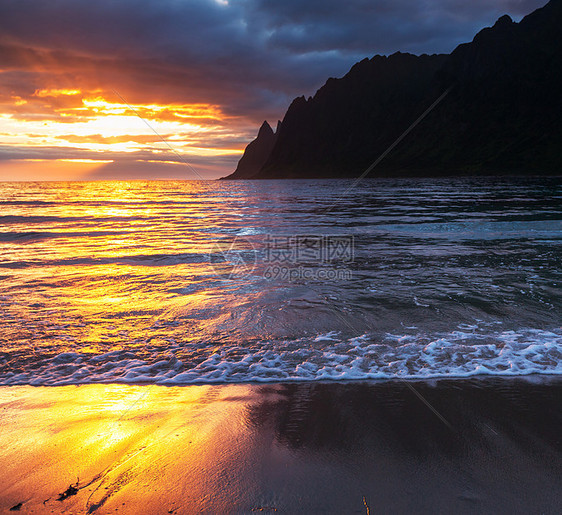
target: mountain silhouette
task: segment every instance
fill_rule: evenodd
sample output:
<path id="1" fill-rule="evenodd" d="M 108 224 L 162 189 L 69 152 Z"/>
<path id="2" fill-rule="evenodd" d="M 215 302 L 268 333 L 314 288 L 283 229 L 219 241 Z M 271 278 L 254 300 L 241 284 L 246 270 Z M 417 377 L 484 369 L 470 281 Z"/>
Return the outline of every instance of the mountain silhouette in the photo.
<path id="1" fill-rule="evenodd" d="M 262 146 L 259 137 L 247 147 L 246 153 L 259 145 L 260 158 L 240 162 L 244 170 L 227 177 L 261 179 L 290 178 L 357 177 L 382 155 L 443 93 L 448 92 L 444 98 L 370 173 L 370 177 L 482 175 L 509 174 L 560 175 L 562 169 L 562 0 L 553 0 L 515 24 L 508 15 L 500 18 L 494 26 L 480 31 L 470 43 L 460 45 L 449 55 L 415 55 L 399 53 L 389 56 L 378 56 L 356 63 L 342 79 L 331 79 L 310 98 L 299 97 L 292 102 L 265 158 L 266 138 Z M 273 139 L 269 134 L 268 146 Z"/>
<path id="2" fill-rule="evenodd" d="M 270 155 L 276 141 L 281 124 L 279 121 L 275 134 L 266 120 L 265 120 L 259 130 L 257 137 L 247 146 L 243 155 L 239 162 L 235 172 L 225 179 L 246 179 L 250 178 L 258 172 L 263 166 Z"/>

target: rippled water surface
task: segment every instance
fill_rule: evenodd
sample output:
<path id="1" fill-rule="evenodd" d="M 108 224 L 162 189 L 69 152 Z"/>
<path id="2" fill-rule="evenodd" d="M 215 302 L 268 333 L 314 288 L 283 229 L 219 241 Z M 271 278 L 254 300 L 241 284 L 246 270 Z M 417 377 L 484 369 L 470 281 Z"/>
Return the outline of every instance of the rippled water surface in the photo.
<path id="1" fill-rule="evenodd" d="M 479 374 L 511 375 L 562 374 L 562 179 L 483 179 L 366 181 L 349 191 L 351 181 L 0 183 L 0 384 L 54 384 L 96 382 L 145 382 L 174 383 L 389 378 L 460 377 Z M 304 261 L 291 258 L 298 235 L 319 242 L 323 236 L 353 243 L 345 256 L 328 261 L 309 256 Z"/>

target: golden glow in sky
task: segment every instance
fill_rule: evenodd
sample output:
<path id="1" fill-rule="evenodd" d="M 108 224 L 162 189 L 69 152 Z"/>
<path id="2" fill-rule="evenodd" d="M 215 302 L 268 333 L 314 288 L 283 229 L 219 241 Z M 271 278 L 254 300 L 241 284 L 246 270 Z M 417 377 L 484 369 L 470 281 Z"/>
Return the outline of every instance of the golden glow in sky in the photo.
<path id="1" fill-rule="evenodd" d="M 39 88 L 26 98 L 13 94 L 8 102 L 4 102 L 0 114 L 0 145 L 9 152 L 18 149 L 15 158 L 0 161 L 0 180 L 30 180 L 30 176 L 38 178 L 73 179 L 88 178 L 92 166 L 125 161 L 147 164 L 185 167 L 184 160 L 197 168 L 191 161 L 205 158 L 222 157 L 235 163 L 251 136 L 247 132 L 247 122 L 242 125 L 239 119 L 225 115 L 219 106 L 201 103 L 186 104 L 130 103 L 116 92 L 88 91 L 72 88 Z M 67 166 L 59 166 L 58 173 L 53 173 L 53 163 L 64 163 L 81 163 L 70 174 Z M 195 180 L 187 169 L 180 172 Z"/>

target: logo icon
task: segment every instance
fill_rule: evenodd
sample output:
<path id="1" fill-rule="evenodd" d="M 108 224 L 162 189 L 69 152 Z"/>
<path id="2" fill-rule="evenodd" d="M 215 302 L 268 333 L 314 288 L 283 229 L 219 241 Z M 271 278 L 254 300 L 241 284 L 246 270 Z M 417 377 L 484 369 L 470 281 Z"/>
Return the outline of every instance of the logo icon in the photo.
<path id="1" fill-rule="evenodd" d="M 209 262 L 216 273 L 220 276 L 225 276 L 229 279 L 238 279 L 250 276 L 256 267 L 257 259 L 257 253 L 251 241 L 243 237 L 235 236 L 222 239 L 214 243 L 209 255 Z"/>

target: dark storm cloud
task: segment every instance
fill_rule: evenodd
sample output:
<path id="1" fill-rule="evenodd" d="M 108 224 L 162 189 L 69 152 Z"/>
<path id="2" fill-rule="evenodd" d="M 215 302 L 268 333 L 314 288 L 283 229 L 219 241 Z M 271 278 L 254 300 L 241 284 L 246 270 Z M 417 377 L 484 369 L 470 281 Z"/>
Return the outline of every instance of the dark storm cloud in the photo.
<path id="1" fill-rule="evenodd" d="M 449 52 L 506 12 L 516 19 L 545 4 L 546 0 L 133 0 L 1 0 L 0 5 L 0 114 L 25 123 L 66 122 L 69 130 L 43 145 L 39 144 L 40 136 L 28 138 L 31 144 L 15 146 L 3 145 L 0 133 L 0 165 L 26 159 L 99 159 L 100 153 L 79 146 L 85 142 L 134 141 L 148 148 L 134 152 L 105 151 L 102 157 L 116 161 L 95 170 L 95 178 L 137 177 L 142 163 L 144 177 L 186 177 L 182 166 L 167 161 L 178 161 L 176 154 L 163 150 L 150 150 L 159 138 L 127 135 L 106 137 L 100 134 L 81 136 L 72 134 L 72 124 L 95 114 L 79 108 L 84 97 L 101 97 L 107 102 L 120 103 L 122 97 L 132 104 L 211 104 L 221 113 L 221 120 L 198 120 L 209 131 L 192 134 L 182 133 L 183 142 L 206 148 L 222 149 L 230 155 L 194 156 L 187 160 L 204 175 L 217 177 L 233 170 L 239 156 L 228 151 L 251 139 L 263 120 L 281 118 L 293 97 L 312 94 L 329 77 L 344 75 L 355 62 L 378 53 L 389 54 L 399 50 L 420 53 Z M 62 89 L 79 90 L 81 95 L 40 96 L 37 91 Z"/>
<path id="2" fill-rule="evenodd" d="M 161 102 L 194 101 L 221 104 L 236 113 L 258 109 L 267 106 L 277 112 L 282 111 L 290 97 L 318 82 L 328 68 L 343 64 L 342 72 L 349 61 L 338 56 L 303 56 L 297 60 L 283 51 L 266 50 L 265 33 L 249 28 L 245 22 L 245 7 L 242 3 L 224 6 L 210 0 L 172 1 L 110 1 L 87 2 L 63 0 L 52 4 L 36 0 L 22 0 L 15 2 L 5 2 L 0 5 L 0 42 L 3 46 L 1 67 L 5 69 L 18 68 L 28 72 L 26 79 L 20 83 L 21 90 L 30 91 L 45 79 L 42 75 L 51 74 L 51 81 L 83 82 L 93 87 L 124 89 L 132 96 L 145 96 Z"/>
<path id="3" fill-rule="evenodd" d="M 64 82 L 105 89 L 119 88 L 131 96 L 164 102 L 207 102 L 222 105 L 226 113 L 243 114 L 256 121 L 267 115 L 281 115 L 292 96 L 310 93 L 329 76 L 340 75 L 352 64 L 365 56 L 402 50 L 419 53 L 448 52 L 458 43 L 471 39 L 477 30 L 494 22 L 505 11 L 517 17 L 545 4 L 544 0 L 473 0 L 469 2 L 458 0 L 349 0 L 345 2 L 333 0 L 231 0 L 227 5 L 213 0 L 142 0 L 100 1 L 62 0 L 55 2 L 40 0 L 4 0 L 0 5 L 1 69 L 11 71 L 18 70 L 26 76 L 18 83 L 16 75 L 1 77 L 2 88 L 16 94 L 44 87 L 45 81 Z"/>
<path id="4" fill-rule="evenodd" d="M 509 13 L 517 18 L 544 4 L 544 0 L 473 0 L 469 2 L 456 0 L 355 0 L 344 2 L 337 0 L 310 0 L 304 3 L 297 0 L 248 0 L 247 5 L 251 5 L 249 17 L 257 27 L 266 27 L 270 34 L 269 43 L 272 47 L 285 48 L 296 53 L 337 49 L 341 52 L 355 52 L 368 54 L 372 52 L 391 53 L 397 50 L 410 51 L 417 53 L 450 52 L 456 44 L 464 41 L 484 26 L 492 23 L 502 14 Z"/>

